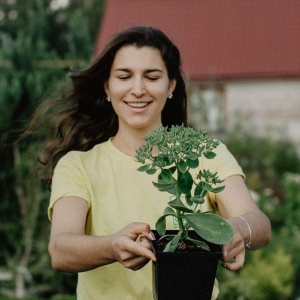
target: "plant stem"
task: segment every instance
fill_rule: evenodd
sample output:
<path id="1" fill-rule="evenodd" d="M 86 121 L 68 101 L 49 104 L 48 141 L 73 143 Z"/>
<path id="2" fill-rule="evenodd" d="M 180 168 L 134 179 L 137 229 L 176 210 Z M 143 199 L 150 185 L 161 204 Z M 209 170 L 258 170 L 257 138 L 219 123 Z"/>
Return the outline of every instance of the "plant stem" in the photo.
<path id="1" fill-rule="evenodd" d="M 181 231 L 185 231 L 185 228 L 183 223 L 182 216 L 181 212 L 178 210 L 176 210 L 177 217 L 179 225 L 179 227 Z"/>

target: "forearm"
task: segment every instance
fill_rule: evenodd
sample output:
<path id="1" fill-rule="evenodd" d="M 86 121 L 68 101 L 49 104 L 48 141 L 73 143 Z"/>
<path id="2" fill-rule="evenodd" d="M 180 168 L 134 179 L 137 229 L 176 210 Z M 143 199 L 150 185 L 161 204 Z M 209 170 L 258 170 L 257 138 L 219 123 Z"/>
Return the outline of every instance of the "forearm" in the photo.
<path id="1" fill-rule="evenodd" d="M 216 195 L 220 214 L 227 219 L 233 226 L 236 231 L 238 231 L 244 242 L 245 246 L 250 239 L 250 230 L 251 232 L 251 244 L 250 249 L 253 250 L 260 248 L 267 244 L 271 238 L 271 227 L 270 222 L 266 215 L 262 213 L 252 198 L 250 193 L 241 176 L 230 176 L 225 181 L 225 189 Z"/>
<path id="2" fill-rule="evenodd" d="M 235 229 L 239 230 L 244 240 L 245 245 L 251 240 L 250 247 L 245 249 L 255 250 L 260 248 L 268 244 L 271 239 L 271 227 L 270 222 L 266 215 L 260 211 L 255 210 L 242 215 L 237 217 L 230 218 L 229 221 Z"/>
<path id="3" fill-rule="evenodd" d="M 82 272 L 94 269 L 95 268 L 112 263 L 116 261 L 112 257 L 111 250 L 112 236 L 98 237 L 65 233 L 58 236 L 52 241 L 50 241 L 49 247 L 49 251 L 51 258 L 53 268 L 57 270 L 69 272 Z"/>

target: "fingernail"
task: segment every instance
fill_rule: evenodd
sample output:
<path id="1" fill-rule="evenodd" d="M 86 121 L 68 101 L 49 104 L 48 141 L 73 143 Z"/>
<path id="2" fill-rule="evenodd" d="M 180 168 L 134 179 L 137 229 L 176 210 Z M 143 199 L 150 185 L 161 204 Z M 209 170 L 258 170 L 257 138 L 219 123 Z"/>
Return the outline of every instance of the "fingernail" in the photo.
<path id="1" fill-rule="evenodd" d="M 152 233 L 154 232 L 150 232 L 149 235 L 149 236 L 151 240 L 155 240 L 156 239 L 154 234 Z"/>
<path id="2" fill-rule="evenodd" d="M 227 268 L 226 264 L 223 264 L 222 262 L 221 266 L 226 269 L 227 269 Z"/>

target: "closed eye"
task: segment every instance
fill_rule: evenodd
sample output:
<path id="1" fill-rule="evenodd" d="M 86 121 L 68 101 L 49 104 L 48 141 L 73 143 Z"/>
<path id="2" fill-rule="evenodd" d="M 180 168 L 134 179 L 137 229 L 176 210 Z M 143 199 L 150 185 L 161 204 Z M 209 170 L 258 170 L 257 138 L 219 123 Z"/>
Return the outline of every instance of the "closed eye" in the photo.
<path id="1" fill-rule="evenodd" d="M 119 79 L 124 80 L 128 79 L 131 77 L 128 75 L 124 75 L 122 76 L 118 76 Z"/>
<path id="2" fill-rule="evenodd" d="M 151 81 L 155 81 L 159 79 L 158 77 L 147 77 L 147 79 Z"/>

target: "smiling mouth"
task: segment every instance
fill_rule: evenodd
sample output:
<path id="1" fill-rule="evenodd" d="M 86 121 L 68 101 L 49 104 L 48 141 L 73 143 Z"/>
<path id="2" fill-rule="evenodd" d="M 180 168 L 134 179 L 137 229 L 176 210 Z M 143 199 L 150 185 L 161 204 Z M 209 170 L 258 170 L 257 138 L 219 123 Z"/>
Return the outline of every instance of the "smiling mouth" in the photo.
<path id="1" fill-rule="evenodd" d="M 151 102 L 126 102 L 127 104 L 128 105 L 133 108 L 143 108 L 149 105 Z"/>

